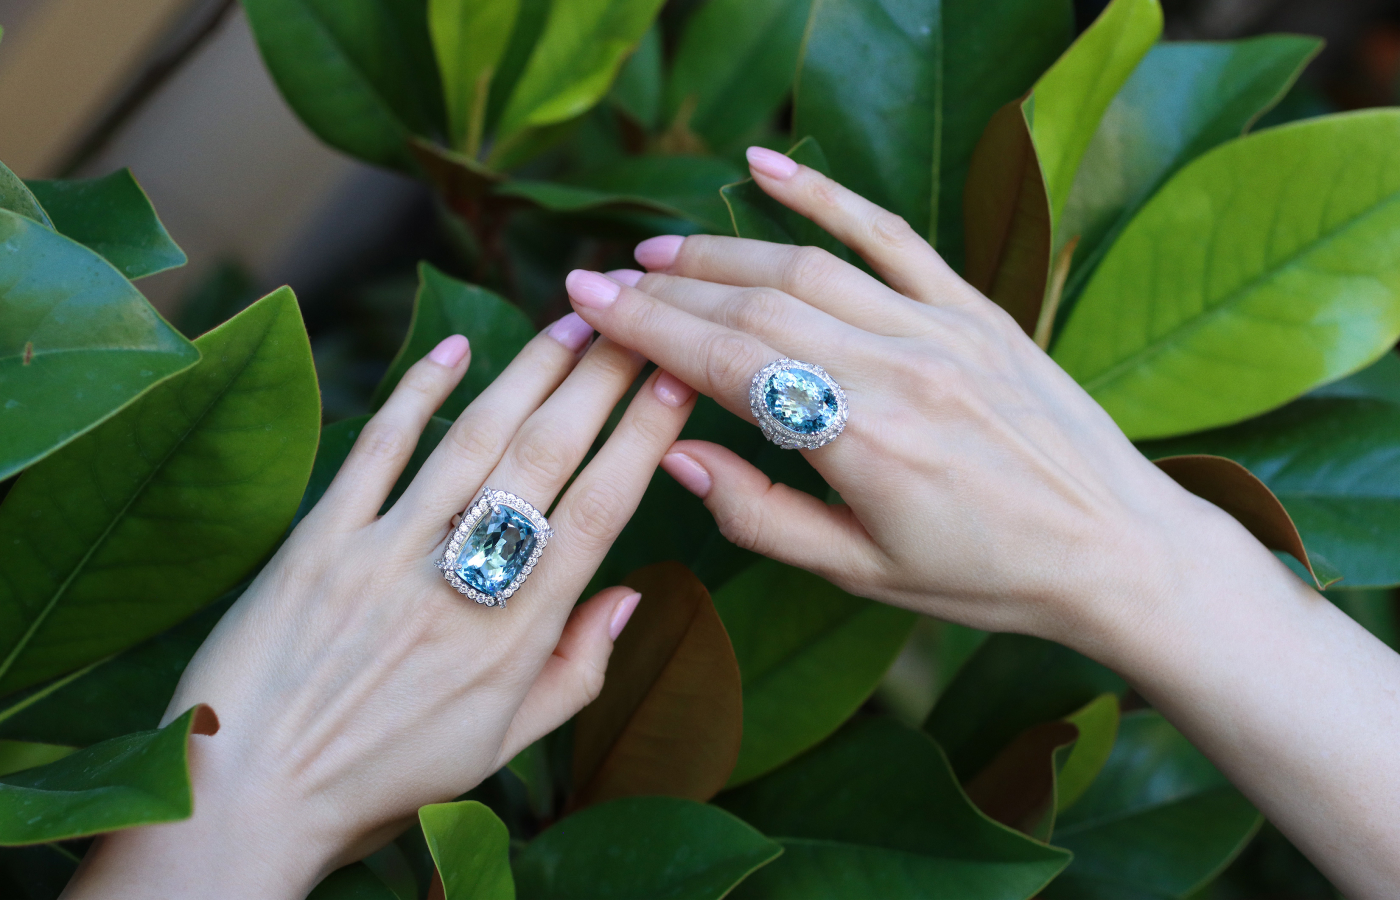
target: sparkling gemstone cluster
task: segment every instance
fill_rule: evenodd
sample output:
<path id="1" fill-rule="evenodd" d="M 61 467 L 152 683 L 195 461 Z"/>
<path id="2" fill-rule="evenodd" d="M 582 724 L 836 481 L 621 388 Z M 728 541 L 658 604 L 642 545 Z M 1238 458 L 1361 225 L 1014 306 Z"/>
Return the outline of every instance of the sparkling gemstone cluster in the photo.
<path id="1" fill-rule="evenodd" d="M 784 449 L 816 449 L 835 439 L 843 430 L 848 417 L 848 403 L 844 391 L 821 366 L 784 358 L 770 363 L 754 375 L 750 388 L 751 411 L 766 437 Z"/>

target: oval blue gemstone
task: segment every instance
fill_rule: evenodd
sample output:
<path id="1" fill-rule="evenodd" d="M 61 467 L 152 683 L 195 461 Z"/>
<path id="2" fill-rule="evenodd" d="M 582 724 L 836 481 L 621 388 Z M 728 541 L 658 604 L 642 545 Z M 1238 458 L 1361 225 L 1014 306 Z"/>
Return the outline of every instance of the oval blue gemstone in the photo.
<path id="1" fill-rule="evenodd" d="M 816 375 L 800 369 L 787 369 L 769 376 L 765 385 L 764 398 L 767 408 L 780 424 L 793 431 L 803 434 L 813 434 L 826 430 L 838 413 L 838 402 L 834 391 Z"/>
<path id="2" fill-rule="evenodd" d="M 495 506 L 480 520 L 467 537 L 458 555 L 455 566 L 457 574 L 470 585 L 485 594 L 495 596 L 508 587 L 528 561 L 537 541 L 536 528 L 527 518 L 509 507 Z"/>

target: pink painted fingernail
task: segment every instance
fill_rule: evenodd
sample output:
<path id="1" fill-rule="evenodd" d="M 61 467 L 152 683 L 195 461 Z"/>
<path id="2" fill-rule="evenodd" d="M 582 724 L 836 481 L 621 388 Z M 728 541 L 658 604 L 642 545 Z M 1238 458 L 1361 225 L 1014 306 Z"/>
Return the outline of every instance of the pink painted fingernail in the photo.
<path id="1" fill-rule="evenodd" d="M 664 235 L 648 239 L 638 244 L 634 251 L 634 257 L 638 263 L 648 270 L 663 270 L 669 268 L 675 261 L 685 238 L 677 235 Z"/>
<path id="2" fill-rule="evenodd" d="M 662 371 L 654 384 L 654 390 L 659 399 L 668 406 L 679 407 L 688 402 L 695 392 L 692 388 L 668 372 Z"/>
<path id="3" fill-rule="evenodd" d="M 609 635 L 611 640 L 616 641 L 624 629 L 638 605 L 642 595 L 637 591 L 619 601 L 613 612 L 609 625 Z"/>
<path id="4" fill-rule="evenodd" d="M 570 297 L 583 306 L 599 309 L 607 308 L 616 300 L 620 293 L 620 284 L 597 272 L 582 270 L 572 270 L 566 278 L 566 288 Z"/>
<path id="5" fill-rule="evenodd" d="M 576 313 L 571 313 L 552 324 L 547 331 L 548 335 L 573 352 L 578 352 L 586 345 L 593 334 L 593 328 Z"/>
<path id="6" fill-rule="evenodd" d="M 609 278 L 631 287 L 635 287 L 644 275 L 643 272 L 631 269 L 616 269 L 605 273 Z"/>
<path id="7" fill-rule="evenodd" d="M 706 498 L 713 484 L 711 475 L 693 458 L 681 452 L 672 452 L 663 457 L 661 466 L 668 474 L 689 491 L 702 499 Z"/>
<path id="8" fill-rule="evenodd" d="M 438 364 L 451 368 L 455 368 L 467 354 L 470 345 L 468 339 L 462 335 L 452 335 L 442 340 L 428 355 L 428 358 Z"/>
<path id="9" fill-rule="evenodd" d="M 746 157 L 752 170 L 758 173 L 777 180 L 785 180 L 792 177 L 798 170 L 798 165 L 795 161 L 783 154 L 769 149 L 757 146 L 752 146 L 746 149 Z"/>

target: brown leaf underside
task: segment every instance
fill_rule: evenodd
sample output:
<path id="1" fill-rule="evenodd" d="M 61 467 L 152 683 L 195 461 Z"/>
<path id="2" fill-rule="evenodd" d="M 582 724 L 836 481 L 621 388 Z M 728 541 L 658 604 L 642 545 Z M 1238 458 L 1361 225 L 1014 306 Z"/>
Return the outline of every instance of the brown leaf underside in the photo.
<path id="1" fill-rule="evenodd" d="M 1054 751 L 1075 741 L 1079 735 L 1078 727 L 1066 721 L 1052 721 L 1036 725 L 1021 733 L 964 787 L 971 801 L 994 820 L 1028 834 L 1036 835 L 1053 810 L 1055 775 Z"/>

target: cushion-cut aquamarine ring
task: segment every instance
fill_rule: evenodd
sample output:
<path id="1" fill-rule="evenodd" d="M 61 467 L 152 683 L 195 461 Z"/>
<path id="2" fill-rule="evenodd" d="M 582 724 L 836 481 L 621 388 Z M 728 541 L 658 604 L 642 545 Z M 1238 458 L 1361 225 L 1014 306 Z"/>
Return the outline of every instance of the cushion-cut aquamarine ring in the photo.
<path id="1" fill-rule="evenodd" d="M 848 405 L 845 392 L 821 366 L 782 357 L 754 374 L 750 389 L 751 411 L 766 437 L 783 449 L 815 449 L 833 441 L 844 429 L 848 416 Z"/>
<path id="2" fill-rule="evenodd" d="M 442 558 L 436 564 L 446 579 L 456 590 L 480 604 L 491 607 L 505 607 L 507 601 L 522 585 L 537 563 L 552 532 L 543 514 L 527 501 L 509 492 L 484 487 L 464 512 L 450 536 Z"/>

